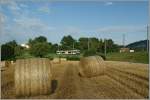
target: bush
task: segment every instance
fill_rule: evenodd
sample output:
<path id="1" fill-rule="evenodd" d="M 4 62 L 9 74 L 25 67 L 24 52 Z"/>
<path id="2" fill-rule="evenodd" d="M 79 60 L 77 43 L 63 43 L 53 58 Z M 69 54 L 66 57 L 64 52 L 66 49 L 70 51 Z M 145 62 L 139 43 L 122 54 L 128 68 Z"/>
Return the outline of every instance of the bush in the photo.
<path id="1" fill-rule="evenodd" d="M 36 57 L 43 57 L 48 54 L 49 50 L 49 46 L 48 43 L 42 43 L 38 42 L 40 43 L 35 43 L 30 49 L 30 53 Z"/>
<path id="2" fill-rule="evenodd" d="M 96 55 L 96 51 L 92 49 L 85 51 L 83 54 L 84 57 L 91 56 L 95 56 Z"/>
<path id="3" fill-rule="evenodd" d="M 69 56 L 68 55 L 67 60 L 79 61 L 80 59 L 80 57 L 78 56 Z"/>
<path id="4" fill-rule="evenodd" d="M 15 60 L 14 48 L 11 46 L 7 44 L 5 44 L 1 46 L 1 60 Z"/>
<path id="5" fill-rule="evenodd" d="M 101 56 L 105 61 L 106 59 L 105 55 L 101 53 L 97 53 L 96 51 L 91 49 L 92 50 L 88 50 L 83 53 L 83 57 L 94 56 Z"/>

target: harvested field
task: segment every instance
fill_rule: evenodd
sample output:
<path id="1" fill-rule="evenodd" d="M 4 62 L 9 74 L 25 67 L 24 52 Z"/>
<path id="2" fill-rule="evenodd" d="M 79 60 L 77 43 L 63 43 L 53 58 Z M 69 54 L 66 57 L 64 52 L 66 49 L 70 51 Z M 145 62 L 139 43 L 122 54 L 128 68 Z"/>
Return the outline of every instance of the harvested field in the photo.
<path id="1" fill-rule="evenodd" d="M 132 99 L 141 99 L 148 98 L 148 90 L 149 86 L 148 81 L 149 83 L 148 76 L 148 65 L 146 64 L 131 63 L 125 62 L 107 61 L 105 62 L 107 69 L 106 73 L 103 75 L 101 75 L 94 77 L 89 78 L 85 77 L 80 77 L 78 69 L 79 63 L 78 61 L 66 61 L 60 63 L 52 64 L 52 69 L 51 93 L 46 95 L 41 95 L 26 97 L 16 97 L 14 93 L 14 77 L 13 79 L 14 71 L 14 63 L 12 66 L 1 72 L 2 81 L 1 89 L 2 87 L 2 98 L 31 98 L 29 99 L 33 98 L 52 99 L 50 98 L 59 99 L 69 99 L 73 98 L 80 99 Z"/>

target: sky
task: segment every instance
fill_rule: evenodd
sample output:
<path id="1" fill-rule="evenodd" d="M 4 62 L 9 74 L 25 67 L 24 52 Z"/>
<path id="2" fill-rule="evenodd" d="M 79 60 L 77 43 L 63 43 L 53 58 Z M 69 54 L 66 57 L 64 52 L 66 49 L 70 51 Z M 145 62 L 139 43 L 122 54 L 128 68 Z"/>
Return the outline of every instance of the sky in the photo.
<path id="1" fill-rule="evenodd" d="M 125 34 L 125 43 L 126 45 L 133 42 L 146 39 L 147 37 L 148 12 L 148 0 L 140 1 L 128 1 L 120 0 L 115 1 L 115 0 L 111 1 L 106 0 L 82 1 L 78 1 L 44 0 L 43 1 L 37 0 L 0 0 L 0 43 L 5 43 L 12 40 L 16 40 L 19 44 L 28 42 L 29 38 L 34 38 L 38 36 L 43 36 L 47 37 L 48 41 L 54 43 L 59 43 L 63 36 L 70 35 L 77 40 L 81 37 L 95 37 L 104 39 L 104 38 L 108 39 L 111 38 L 114 42 L 118 44 L 122 44 L 123 34 Z"/>

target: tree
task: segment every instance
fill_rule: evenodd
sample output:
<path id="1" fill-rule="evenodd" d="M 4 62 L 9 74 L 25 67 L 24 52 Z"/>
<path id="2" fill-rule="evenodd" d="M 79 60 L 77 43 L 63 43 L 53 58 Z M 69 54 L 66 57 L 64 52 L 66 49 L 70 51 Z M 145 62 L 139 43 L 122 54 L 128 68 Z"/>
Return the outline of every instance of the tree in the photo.
<path id="1" fill-rule="evenodd" d="M 72 49 L 73 47 L 73 43 L 77 42 L 74 40 L 76 39 L 71 38 L 73 37 L 69 35 L 68 36 L 64 36 L 61 41 L 62 50 L 63 49 Z"/>
<path id="2" fill-rule="evenodd" d="M 50 49 L 49 44 L 47 43 L 43 43 L 39 42 L 33 45 L 31 51 L 30 49 L 30 53 L 37 57 L 43 57 L 48 54 L 48 53 Z"/>
<path id="3" fill-rule="evenodd" d="M 31 46 L 39 42 L 41 43 L 41 42 L 45 43 L 43 42 L 47 42 L 47 38 L 43 36 L 38 36 L 40 37 L 36 37 L 36 38 L 32 40 L 33 39 L 29 39 L 29 40 L 28 42 L 29 46 L 33 47 Z"/>
<path id="4" fill-rule="evenodd" d="M 2 60 L 6 60 L 15 59 L 15 51 L 14 50 L 17 45 L 18 45 L 15 40 L 8 42 L 2 45 L 1 48 L 1 58 Z"/>
<path id="5" fill-rule="evenodd" d="M 56 52 L 58 49 L 58 44 L 56 44 L 48 43 L 50 47 L 50 53 L 56 53 Z"/>
<path id="6" fill-rule="evenodd" d="M 17 45 L 14 49 L 15 56 L 21 56 L 23 54 L 24 50 L 24 48 L 18 45 L 18 47 Z"/>
<path id="7" fill-rule="evenodd" d="M 56 44 L 53 44 L 51 48 L 52 52 L 52 53 L 56 53 L 57 49 L 58 51 L 58 46 L 60 45 Z"/>
<path id="8" fill-rule="evenodd" d="M 103 53 L 104 52 L 103 47 L 104 47 L 104 43 L 102 39 L 101 40 L 100 38 L 99 43 L 97 50 L 98 49 L 97 51 L 101 53 Z"/>
<path id="9" fill-rule="evenodd" d="M 47 42 L 47 38 L 43 36 L 38 36 L 40 37 L 36 37 L 36 38 L 32 40 L 33 39 L 29 39 L 28 45 L 29 43 L 30 47 L 30 53 L 35 56 L 38 57 L 43 57 L 50 52 L 51 43 L 49 43 Z"/>
<path id="10" fill-rule="evenodd" d="M 90 49 L 91 49 L 96 52 L 98 51 L 99 41 L 97 38 L 94 37 L 89 39 L 90 45 Z"/>
<path id="11" fill-rule="evenodd" d="M 83 52 L 88 49 L 88 38 L 82 37 L 80 38 L 79 39 L 79 47 L 81 51 L 82 52 Z"/>
<path id="12" fill-rule="evenodd" d="M 107 51 L 108 52 L 112 52 L 113 51 L 113 47 L 114 43 L 112 39 L 108 39 L 107 41 L 106 39 Z"/>
<path id="13" fill-rule="evenodd" d="M 38 36 L 40 37 L 36 37 L 34 40 L 34 41 L 39 42 L 47 42 L 47 38 L 43 36 Z"/>
<path id="14" fill-rule="evenodd" d="M 19 45 L 17 43 L 15 40 L 5 43 L 13 48 L 14 48 Z"/>

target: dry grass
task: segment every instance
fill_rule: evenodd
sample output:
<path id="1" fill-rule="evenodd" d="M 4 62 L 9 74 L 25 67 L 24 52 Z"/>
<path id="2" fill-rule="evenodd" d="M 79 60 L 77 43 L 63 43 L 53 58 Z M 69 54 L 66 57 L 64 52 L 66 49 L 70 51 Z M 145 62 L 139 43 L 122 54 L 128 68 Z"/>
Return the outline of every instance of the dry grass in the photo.
<path id="1" fill-rule="evenodd" d="M 51 85 L 51 76 L 52 78 L 51 69 L 51 65 L 49 60 L 48 59 L 40 58 L 32 58 L 30 59 L 26 59 L 18 60 L 16 61 L 15 72 L 15 91 L 17 96 L 28 96 L 35 95 L 46 94 L 50 93 Z"/>
<path id="2" fill-rule="evenodd" d="M 147 78 L 149 77 L 147 76 L 148 70 L 148 65 L 144 64 L 130 64 L 126 62 L 105 62 L 107 65 L 106 75 L 101 75 L 94 77 L 88 78 L 84 77 L 80 77 L 78 74 L 78 61 L 64 61 L 66 62 L 61 62 L 61 64 L 52 64 L 52 70 L 51 68 L 52 74 L 52 81 L 51 86 L 52 84 L 52 90 L 50 94 L 45 95 L 41 95 L 24 97 L 15 97 L 14 92 L 14 78 L 13 80 L 14 67 L 10 67 L 4 71 L 2 71 L 2 98 L 24 98 L 29 99 L 27 98 L 42 99 L 54 99 L 58 98 L 69 99 L 73 98 L 80 99 L 143 99 L 148 98 L 148 94 L 147 91 L 149 86 Z"/>

